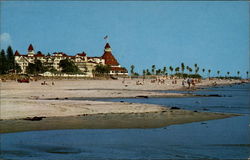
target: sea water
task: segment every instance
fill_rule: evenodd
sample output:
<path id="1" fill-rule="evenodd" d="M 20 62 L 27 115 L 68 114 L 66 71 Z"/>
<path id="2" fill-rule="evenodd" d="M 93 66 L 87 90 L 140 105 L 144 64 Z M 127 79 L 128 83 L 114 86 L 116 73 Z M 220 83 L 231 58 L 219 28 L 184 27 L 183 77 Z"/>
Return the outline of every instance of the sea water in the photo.
<path id="1" fill-rule="evenodd" d="M 123 101 L 141 103 L 158 104 L 164 106 L 174 106 L 191 110 L 215 112 L 232 113 L 239 113 L 243 115 L 229 118 L 184 124 L 180 125 L 174 125 L 166 127 L 153 129 L 90 129 L 68 130 L 37 131 L 3 134 L 1 134 L 1 154 L 0 158 L 7 159 L 33 160 L 56 159 L 64 160 L 93 159 L 247 159 L 250 155 L 250 145 L 249 106 L 250 84 L 244 84 L 224 87 L 208 88 L 201 91 L 197 91 L 192 93 L 205 95 L 214 94 L 218 94 L 222 97 L 196 97 L 174 98 L 159 98 L 137 99 L 104 99 L 107 101 Z"/>

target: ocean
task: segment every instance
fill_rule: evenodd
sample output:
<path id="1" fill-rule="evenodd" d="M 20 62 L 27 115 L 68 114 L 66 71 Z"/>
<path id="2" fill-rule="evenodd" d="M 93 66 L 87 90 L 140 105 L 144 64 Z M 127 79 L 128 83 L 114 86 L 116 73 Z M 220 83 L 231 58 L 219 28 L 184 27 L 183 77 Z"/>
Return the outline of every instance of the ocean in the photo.
<path id="1" fill-rule="evenodd" d="M 179 107 L 183 109 L 207 112 L 238 113 L 243 115 L 235 117 L 177 125 L 173 125 L 161 128 L 149 129 L 87 129 L 65 130 L 35 131 L 14 133 L 0 134 L 1 148 L 1 152 L 0 159 L 31 160 L 58 159 L 63 160 L 96 159 L 176 159 L 247 159 L 250 155 L 250 121 L 249 117 L 250 111 L 250 83 L 246 84 L 227 86 L 222 86 L 195 91 L 190 93 L 198 95 L 220 95 L 212 97 L 198 97 L 166 98 L 136 98 L 114 99 L 100 99 L 107 101 L 119 101 L 155 104 L 172 107 Z M 185 92 L 183 91 L 163 91 L 166 92 Z"/>

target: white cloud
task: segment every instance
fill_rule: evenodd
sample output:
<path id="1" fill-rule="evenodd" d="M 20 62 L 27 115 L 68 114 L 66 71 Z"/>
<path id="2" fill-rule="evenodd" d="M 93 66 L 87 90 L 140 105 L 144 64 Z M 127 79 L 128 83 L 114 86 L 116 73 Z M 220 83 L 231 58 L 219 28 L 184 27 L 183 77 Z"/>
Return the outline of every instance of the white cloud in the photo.
<path id="1" fill-rule="evenodd" d="M 0 48 L 3 49 L 7 48 L 9 45 L 12 45 L 12 42 L 11 37 L 9 33 L 2 33 L 0 36 Z"/>

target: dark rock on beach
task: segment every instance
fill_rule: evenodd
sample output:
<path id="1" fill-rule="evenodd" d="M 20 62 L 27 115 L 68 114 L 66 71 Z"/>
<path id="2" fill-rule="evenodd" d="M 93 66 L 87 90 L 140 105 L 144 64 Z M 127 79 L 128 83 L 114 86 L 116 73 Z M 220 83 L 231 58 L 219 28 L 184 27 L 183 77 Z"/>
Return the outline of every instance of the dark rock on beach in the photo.
<path id="1" fill-rule="evenodd" d="M 148 96 L 136 96 L 136 98 L 148 98 Z"/>
<path id="2" fill-rule="evenodd" d="M 169 109 L 173 110 L 177 110 L 181 108 L 177 107 L 172 107 Z"/>
<path id="3" fill-rule="evenodd" d="M 39 121 L 43 119 L 43 118 L 47 118 L 45 117 L 40 117 L 34 116 L 36 117 L 29 117 L 22 119 L 24 120 L 35 121 Z"/>

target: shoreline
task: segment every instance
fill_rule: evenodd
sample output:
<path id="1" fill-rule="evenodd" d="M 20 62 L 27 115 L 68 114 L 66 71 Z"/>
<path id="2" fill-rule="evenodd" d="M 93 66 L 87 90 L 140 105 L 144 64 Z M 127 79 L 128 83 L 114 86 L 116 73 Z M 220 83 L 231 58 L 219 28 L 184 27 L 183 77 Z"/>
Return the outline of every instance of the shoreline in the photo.
<path id="1" fill-rule="evenodd" d="M 234 116 L 239 116 L 239 114 L 216 113 L 208 112 L 196 112 L 185 110 L 175 110 L 157 105 L 121 102 L 113 102 L 95 101 L 96 99 L 115 98 L 143 98 L 166 97 L 195 97 L 196 95 L 173 93 L 161 93 L 156 91 L 164 91 L 157 88 L 153 88 L 156 90 L 145 90 L 154 87 L 153 85 L 147 86 L 138 92 L 138 86 L 133 86 L 130 81 L 131 88 L 124 88 L 120 86 L 119 81 L 109 81 L 105 80 L 87 81 L 90 84 L 86 85 L 86 81 L 76 80 L 72 81 L 56 81 L 56 86 L 41 86 L 39 81 L 29 84 L 13 83 L 15 82 L 1 84 L 1 114 L 0 121 L 1 133 L 5 133 L 35 130 L 65 129 L 69 129 L 74 126 L 74 129 L 87 128 L 91 126 L 81 125 L 87 121 L 94 128 L 102 127 L 107 128 L 119 128 L 119 124 L 123 128 L 140 128 L 144 126 L 144 128 L 155 128 L 162 127 L 174 124 L 179 124 L 231 117 Z M 93 121 L 105 121 L 108 117 L 110 124 L 117 123 L 117 125 L 110 126 L 106 124 L 102 126 Z M 40 120 L 36 121 L 23 120 L 28 118 L 45 117 Z M 182 86 L 178 85 L 174 90 L 177 90 Z M 126 122 L 126 115 L 131 121 Z M 122 117 L 114 116 L 114 114 L 122 115 Z M 173 86 L 167 86 L 169 91 Z M 85 119 L 81 117 L 86 117 L 86 115 L 90 118 Z M 80 100 L 76 98 L 85 98 Z M 141 118 L 137 116 L 142 114 Z M 157 119 L 153 118 L 155 117 L 160 117 Z M 229 85 L 233 84 L 232 81 Z M 30 127 L 26 125 L 31 125 Z"/>

